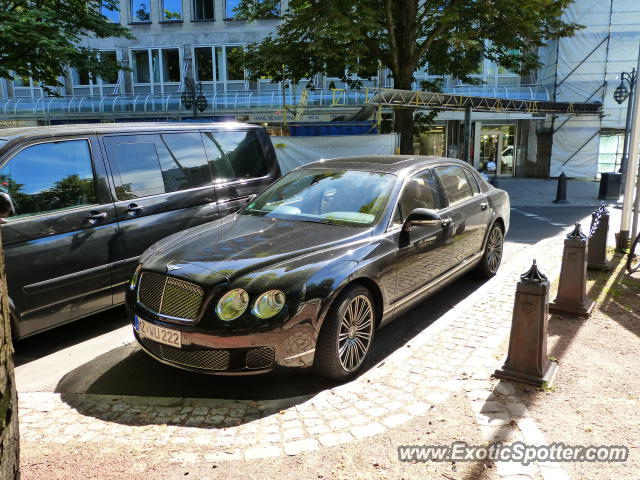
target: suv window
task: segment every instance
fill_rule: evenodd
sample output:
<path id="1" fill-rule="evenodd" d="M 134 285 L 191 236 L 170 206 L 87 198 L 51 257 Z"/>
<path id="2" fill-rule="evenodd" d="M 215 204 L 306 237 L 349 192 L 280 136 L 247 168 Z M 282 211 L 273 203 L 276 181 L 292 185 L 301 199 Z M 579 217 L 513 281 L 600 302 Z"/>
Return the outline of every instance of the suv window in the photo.
<path id="1" fill-rule="evenodd" d="M 220 183 L 234 180 L 264 177 L 270 173 L 264 157 L 262 146 L 255 130 L 243 131 L 228 131 L 222 130 L 213 132 L 204 132 L 204 138 L 207 155 L 213 171 L 215 182 Z"/>
<path id="2" fill-rule="evenodd" d="M 450 165 L 448 166 L 436 167 L 436 173 L 438 176 L 444 189 L 446 196 L 450 205 L 464 200 L 473 196 L 473 194 L 466 175 L 462 167 L 455 165 Z"/>
<path id="3" fill-rule="evenodd" d="M 0 170 L 0 184 L 11 196 L 17 213 L 13 218 L 47 213 L 64 209 L 97 204 L 90 148 L 87 140 L 68 140 L 34 145 L 25 148 L 9 160 Z"/>
<path id="4" fill-rule="evenodd" d="M 175 133 L 156 135 L 122 136 L 104 138 L 111 163 L 120 178 L 120 183 L 115 187 L 118 200 L 126 200 L 189 189 L 211 184 L 211 176 L 200 134 L 195 133 Z"/>
<path id="5" fill-rule="evenodd" d="M 409 179 L 403 189 L 393 219 L 393 225 L 397 226 L 401 225 L 410 213 L 417 208 L 425 208 L 438 210 L 444 207 L 439 187 L 436 178 L 431 170 L 427 170 Z"/>

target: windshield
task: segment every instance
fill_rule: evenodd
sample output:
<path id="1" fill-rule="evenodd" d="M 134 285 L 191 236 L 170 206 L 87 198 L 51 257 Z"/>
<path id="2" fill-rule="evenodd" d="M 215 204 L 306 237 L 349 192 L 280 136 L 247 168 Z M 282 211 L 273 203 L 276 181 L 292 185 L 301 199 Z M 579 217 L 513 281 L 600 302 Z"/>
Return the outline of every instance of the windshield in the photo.
<path id="1" fill-rule="evenodd" d="M 386 205 L 395 177 L 390 174 L 372 172 L 339 170 L 302 170 L 289 173 L 271 186 L 244 209 L 241 214 L 248 214 L 307 221 L 364 227 L 373 225 L 382 214 Z"/>

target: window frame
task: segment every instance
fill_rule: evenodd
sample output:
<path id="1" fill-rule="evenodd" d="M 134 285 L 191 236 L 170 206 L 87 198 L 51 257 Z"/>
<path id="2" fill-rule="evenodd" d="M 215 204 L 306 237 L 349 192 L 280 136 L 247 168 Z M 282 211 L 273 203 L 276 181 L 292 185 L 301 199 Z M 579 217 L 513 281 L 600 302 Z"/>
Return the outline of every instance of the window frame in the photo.
<path id="1" fill-rule="evenodd" d="M 476 195 L 471 187 L 469 183 L 468 174 L 464 172 L 465 166 L 454 163 L 445 163 L 434 166 L 434 173 L 440 185 L 445 202 L 447 204 L 447 208 L 454 206 L 457 206 L 469 200 L 474 198 Z M 443 184 L 441 179 L 438 175 L 436 168 L 440 168 L 443 167 L 458 167 L 462 169 L 465 177 L 469 185 L 469 189 L 471 192 L 471 196 L 452 202 L 449 199 L 446 193 L 446 190 Z"/>
<path id="2" fill-rule="evenodd" d="M 20 153 L 30 147 L 44 144 L 61 143 L 67 141 L 77 141 L 82 140 L 86 142 L 88 146 L 90 164 L 93 177 L 93 185 L 96 203 L 88 204 L 75 207 L 65 208 L 50 211 L 43 213 L 38 213 L 24 216 L 14 217 L 9 217 L 5 219 L 8 223 L 12 223 L 35 218 L 40 218 L 48 216 L 57 215 L 63 212 L 73 212 L 75 211 L 103 205 L 100 201 L 100 195 L 97 181 L 96 158 L 93 147 L 92 137 L 86 136 L 75 136 L 71 137 L 58 137 L 33 141 L 20 145 L 6 157 L 0 165 L 0 170 L 8 164 Z"/>
<path id="3" fill-rule="evenodd" d="M 402 227 L 394 227 L 393 220 L 395 215 L 399 208 L 399 202 L 401 197 L 404 192 L 409 181 L 415 177 L 421 175 L 430 170 L 434 177 L 438 186 L 441 202 L 443 206 L 439 209 L 434 209 L 437 213 L 441 212 L 449 207 L 448 199 L 445 194 L 440 180 L 434 170 L 437 167 L 442 165 L 432 165 L 411 174 L 403 179 L 402 185 L 396 197 L 396 200 L 392 210 L 386 230 L 386 232 L 392 232 L 397 230 L 401 230 Z"/>
<path id="4" fill-rule="evenodd" d="M 119 4 L 119 8 L 116 10 L 108 10 L 107 8 L 107 12 L 116 13 L 117 13 L 118 17 L 118 21 L 113 21 L 109 16 L 105 15 L 103 1 L 101 0 L 100 3 L 100 8 L 99 12 L 104 16 L 112 23 L 116 25 L 121 24 L 122 20 L 122 10 L 120 7 L 120 1 Z"/>
<path id="5" fill-rule="evenodd" d="M 267 174 L 261 177 L 241 178 L 236 178 L 232 180 L 224 182 L 216 182 L 215 170 L 211 169 L 212 180 L 214 187 L 230 186 L 236 184 L 265 180 L 270 178 L 273 172 L 273 165 L 269 163 L 265 147 L 259 135 L 256 132 L 257 139 L 261 149 L 267 169 Z M 216 132 L 225 131 L 225 129 L 216 129 L 199 130 L 203 137 L 208 133 L 216 134 Z M 258 129 L 252 129 L 242 128 L 240 129 L 229 129 L 229 131 L 238 132 L 249 132 Z M 211 164 L 212 162 L 207 155 L 208 163 Z M 205 143 L 205 154 L 207 154 L 207 148 Z M 204 137 L 202 142 L 204 143 Z M 234 178 L 235 176 L 235 170 L 234 172 Z"/>
<path id="6" fill-rule="evenodd" d="M 134 95 L 136 87 L 140 88 L 147 87 L 150 89 L 150 93 L 154 94 L 158 93 L 165 94 L 165 87 L 178 87 L 181 82 L 180 80 L 176 82 L 164 81 L 163 77 L 164 69 L 164 62 L 162 52 L 164 50 L 178 50 L 179 76 L 182 79 L 184 72 L 184 54 L 183 49 L 179 46 L 146 47 L 141 46 L 128 49 L 129 59 L 129 65 L 131 69 L 131 83 Z M 147 65 L 149 73 L 149 82 L 139 82 L 135 81 L 134 61 L 134 52 L 142 51 L 147 53 Z M 154 81 L 154 72 L 152 54 L 154 50 L 158 51 L 158 68 L 159 82 Z"/>
<path id="7" fill-rule="evenodd" d="M 103 88 L 114 88 L 121 82 L 121 76 L 125 72 L 122 70 L 118 70 L 117 79 L 115 83 L 106 83 L 102 77 L 94 77 L 90 75 L 89 82 L 88 84 L 75 84 L 75 77 L 77 73 L 76 69 L 72 69 L 71 76 L 71 87 L 75 92 L 75 89 L 89 89 L 89 94 L 92 95 L 98 94 L 99 95 L 104 95 Z M 115 62 L 121 62 L 121 53 L 119 49 L 115 48 L 109 49 L 109 48 L 98 50 L 98 57 L 102 62 L 102 56 L 103 52 L 111 52 L 115 53 Z"/>
<path id="8" fill-rule="evenodd" d="M 214 21 L 216 20 L 215 9 L 215 0 L 209 0 L 212 4 L 212 13 L 213 13 L 211 18 L 201 19 L 196 18 L 195 12 L 197 11 L 196 6 L 196 2 L 199 0 L 191 0 L 191 19 L 189 19 L 193 22 L 209 22 Z"/>
<path id="9" fill-rule="evenodd" d="M 228 87 L 235 85 L 246 85 L 247 81 L 246 71 L 243 71 L 245 77 L 241 80 L 228 80 L 228 70 L 227 49 L 238 47 L 244 49 L 246 44 L 232 43 L 234 44 L 193 44 L 191 47 L 191 57 L 193 60 L 190 66 L 190 70 L 193 78 L 204 85 L 213 86 L 214 91 L 226 92 L 235 90 Z M 211 52 L 213 75 L 213 80 L 198 80 L 198 71 L 196 59 L 196 49 L 208 48 Z M 219 66 L 216 49 L 221 48 L 222 65 Z M 222 75 L 217 75 L 219 71 Z"/>
<path id="10" fill-rule="evenodd" d="M 129 4 L 130 21 L 129 24 L 134 25 L 145 25 L 153 23 L 153 9 L 151 0 L 147 0 L 149 9 L 148 11 L 149 15 L 149 20 L 140 20 L 136 18 L 134 7 L 134 2 L 139 0 L 129 0 L 128 4 Z"/>
<path id="11" fill-rule="evenodd" d="M 160 19 L 159 23 L 166 24 L 180 23 L 184 22 L 184 4 L 183 0 L 177 0 L 180 5 L 180 18 L 170 19 L 166 18 L 165 9 L 165 0 L 160 0 L 159 4 L 160 8 Z"/>

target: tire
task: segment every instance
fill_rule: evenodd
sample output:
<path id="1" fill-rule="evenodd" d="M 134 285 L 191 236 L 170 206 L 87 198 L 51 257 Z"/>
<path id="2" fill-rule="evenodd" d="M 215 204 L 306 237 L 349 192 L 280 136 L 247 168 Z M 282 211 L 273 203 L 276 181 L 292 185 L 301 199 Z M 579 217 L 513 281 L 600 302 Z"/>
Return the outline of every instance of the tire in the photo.
<path id="1" fill-rule="evenodd" d="M 361 369 L 372 345 L 375 332 L 375 303 L 368 289 L 358 284 L 344 289 L 334 302 L 329 311 L 319 334 L 314 362 L 314 370 L 321 376 L 338 381 L 344 381 L 355 376 Z"/>
<path id="2" fill-rule="evenodd" d="M 640 267 L 640 252 L 637 252 L 639 246 L 640 240 L 640 234 L 635 239 L 631 246 L 630 251 L 627 257 L 626 268 L 629 273 L 635 273 Z"/>
<path id="3" fill-rule="evenodd" d="M 500 224 L 498 223 L 494 223 L 487 237 L 482 259 L 477 268 L 477 273 L 484 278 L 492 278 L 497 272 L 502 260 L 504 244 L 504 233 Z"/>

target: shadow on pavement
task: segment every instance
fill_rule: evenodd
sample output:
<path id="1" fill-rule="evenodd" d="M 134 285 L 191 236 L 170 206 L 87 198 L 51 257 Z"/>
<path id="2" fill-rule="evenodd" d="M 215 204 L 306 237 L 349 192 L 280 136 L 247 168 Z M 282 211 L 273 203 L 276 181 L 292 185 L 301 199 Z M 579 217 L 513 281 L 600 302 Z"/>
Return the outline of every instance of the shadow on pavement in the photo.
<path id="1" fill-rule="evenodd" d="M 125 411 L 129 405 L 133 411 L 140 410 L 139 404 L 157 405 L 151 409 L 159 410 L 173 399 L 179 402 L 185 399 L 205 399 L 209 407 L 240 402 L 245 406 L 258 403 L 272 406 L 265 410 L 255 409 L 247 421 L 272 414 L 274 409 L 283 409 L 305 401 L 336 384 L 307 371 L 283 371 L 253 376 L 213 376 L 185 371 L 162 364 L 147 355 L 133 342 L 97 357 L 66 374 L 57 384 L 55 392 L 61 394 L 62 400 L 83 414 L 106 420 L 129 424 L 141 424 L 168 423 L 151 415 L 118 416 L 109 410 L 103 411 L 95 408 L 95 401 L 88 401 L 85 394 L 111 396 L 122 405 Z M 479 288 L 483 281 L 471 275 L 466 275 L 377 332 L 373 348 L 362 372 L 372 369 L 401 346 L 421 332 L 460 301 Z M 154 397 L 145 400 L 139 397 Z M 221 426 L 216 424 L 209 427 Z"/>
<path id="2" fill-rule="evenodd" d="M 518 207 L 512 208 L 509 232 L 506 234 L 506 240 L 512 242 L 530 244 L 534 244 L 544 239 L 557 235 L 567 228 L 582 220 L 594 211 L 596 207 L 584 206 L 569 206 L 565 207 Z M 582 230 L 588 232 L 590 224 L 582 224 Z"/>
<path id="3" fill-rule="evenodd" d="M 86 341 L 124 326 L 128 324 L 123 305 L 64 325 L 19 341 L 14 345 L 15 351 L 15 363 L 16 367 Z"/>

